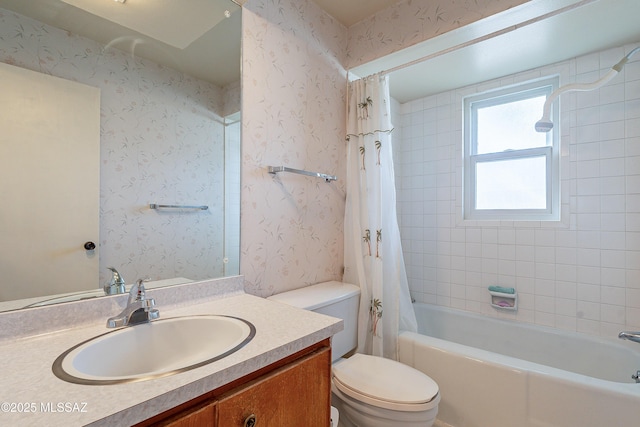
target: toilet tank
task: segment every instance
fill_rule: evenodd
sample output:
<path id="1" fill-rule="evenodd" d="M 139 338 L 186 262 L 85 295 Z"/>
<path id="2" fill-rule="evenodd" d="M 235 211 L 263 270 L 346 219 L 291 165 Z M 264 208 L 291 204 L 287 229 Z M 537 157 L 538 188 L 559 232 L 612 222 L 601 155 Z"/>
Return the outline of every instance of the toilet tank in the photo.
<path id="1" fill-rule="evenodd" d="M 357 347 L 357 325 L 360 291 L 359 287 L 355 285 L 334 281 L 317 284 L 274 295 L 267 298 L 271 300 L 334 317 L 343 319 L 344 329 L 332 337 L 332 357 L 334 361 L 353 350 Z"/>

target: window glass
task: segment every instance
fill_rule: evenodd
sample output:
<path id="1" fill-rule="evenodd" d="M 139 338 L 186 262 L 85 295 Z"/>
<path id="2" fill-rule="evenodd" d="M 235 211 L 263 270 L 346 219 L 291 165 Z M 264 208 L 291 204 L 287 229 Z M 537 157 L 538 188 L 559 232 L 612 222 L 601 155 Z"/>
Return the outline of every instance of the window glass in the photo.
<path id="1" fill-rule="evenodd" d="M 547 146 L 547 134 L 533 131 L 533 126 L 541 117 L 546 96 L 537 96 L 533 98 L 519 100 L 511 102 L 477 108 L 477 154 L 500 152 L 507 150 L 522 149 Z"/>
<path id="2" fill-rule="evenodd" d="M 476 209 L 546 209 L 546 159 L 543 155 L 538 157 L 483 162 L 477 164 L 476 173 L 477 196 L 476 201 Z"/>
<path id="3" fill-rule="evenodd" d="M 558 78 L 554 77 L 520 84 L 470 96 L 464 99 L 464 177 L 463 191 L 464 218 L 476 220 L 559 220 L 560 194 L 558 137 L 559 117 L 557 106 L 552 106 L 552 119 L 555 125 L 552 131 L 545 133 L 536 132 L 534 125 L 541 117 L 546 99 L 558 86 Z"/>

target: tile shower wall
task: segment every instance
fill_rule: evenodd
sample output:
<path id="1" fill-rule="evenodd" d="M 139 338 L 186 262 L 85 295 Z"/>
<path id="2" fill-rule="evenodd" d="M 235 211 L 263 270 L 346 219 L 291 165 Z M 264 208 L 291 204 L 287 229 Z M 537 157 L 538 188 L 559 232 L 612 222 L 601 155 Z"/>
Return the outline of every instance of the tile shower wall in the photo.
<path id="1" fill-rule="evenodd" d="M 395 113 L 401 131 L 395 140 L 398 199 L 403 246 L 412 296 L 420 301 L 595 335 L 615 337 L 621 329 L 640 329 L 640 55 L 636 55 L 613 81 L 599 90 L 586 93 L 566 93 L 561 98 L 561 177 L 562 221 L 558 223 L 532 222 L 471 222 L 462 220 L 462 100 L 464 96 L 547 75 L 560 74 L 561 84 L 594 81 L 636 45 L 611 49 L 527 72 L 405 103 Z M 488 285 L 515 286 L 519 295 L 518 313 L 498 312 L 489 305 Z"/>

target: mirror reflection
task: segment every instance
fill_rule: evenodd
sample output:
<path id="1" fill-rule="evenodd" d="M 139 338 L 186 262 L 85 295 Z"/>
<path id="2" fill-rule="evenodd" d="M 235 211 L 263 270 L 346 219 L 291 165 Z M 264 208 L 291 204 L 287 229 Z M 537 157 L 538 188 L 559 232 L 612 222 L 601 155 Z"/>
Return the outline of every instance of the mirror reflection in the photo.
<path id="1" fill-rule="evenodd" d="M 0 310 L 20 309 L 27 306 L 102 296 L 116 274 L 108 267 L 113 267 L 128 286 L 140 278 L 149 279 L 148 288 L 232 275 L 239 273 L 240 103 L 240 8 L 230 0 L 202 1 L 185 15 L 176 2 L 145 4 L 134 1 L 106 2 L 96 9 L 95 2 L 80 0 L 0 0 L 0 110 L 4 119 L 0 138 L 1 162 L 0 253 Z"/>

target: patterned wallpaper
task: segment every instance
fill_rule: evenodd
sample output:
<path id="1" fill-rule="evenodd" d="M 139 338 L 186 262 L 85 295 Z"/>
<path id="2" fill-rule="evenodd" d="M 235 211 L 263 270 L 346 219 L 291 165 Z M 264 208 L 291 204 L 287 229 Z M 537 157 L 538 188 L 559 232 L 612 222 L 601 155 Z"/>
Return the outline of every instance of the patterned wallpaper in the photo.
<path id="1" fill-rule="evenodd" d="M 342 66 L 345 56 L 346 29 L 309 0 L 249 0 L 243 9 L 243 153 L 241 227 L 241 273 L 245 275 L 245 285 L 248 292 L 263 296 L 323 281 L 341 279 L 343 256 L 343 227 L 345 184 L 345 98 L 346 74 Z M 321 179 L 286 173 L 272 175 L 267 172 L 267 166 L 282 166 L 338 175 L 338 181 L 327 183 Z"/>
<path id="2" fill-rule="evenodd" d="M 263 296 L 323 281 L 341 279 L 343 260 L 343 227 L 346 168 L 345 129 L 345 65 L 351 67 L 387 54 L 496 12 L 520 4 L 524 0 L 405 1 L 347 29 L 323 11 L 312 0 L 248 0 L 243 9 L 243 152 L 241 234 L 241 274 L 245 275 L 246 291 Z M 338 181 L 328 184 L 321 180 L 290 174 L 269 175 L 266 170 L 269 165 L 305 169 L 338 175 Z"/>
<path id="3" fill-rule="evenodd" d="M 222 153 L 223 124 L 217 111 L 222 112 L 224 99 L 239 98 L 239 85 L 233 84 L 226 90 L 115 49 L 105 51 L 99 44 L 5 10 L 0 9 L 0 61 L 97 87 L 101 89 L 101 120 L 100 283 L 104 283 L 107 275 L 106 267 L 115 265 L 129 283 L 146 276 L 156 279 L 184 276 L 199 279 L 219 276 L 222 269 L 222 244 L 209 244 L 221 240 L 223 232 L 223 199 L 215 195 L 222 194 L 224 164 Z M 148 208 L 149 203 L 207 204 L 211 209 L 205 212 L 182 214 L 156 212 Z M 162 244 L 168 239 L 171 245 Z"/>
<path id="4" fill-rule="evenodd" d="M 387 54 L 504 9 L 520 4 L 523 0 L 405 1 L 347 29 L 309 0 L 248 0 L 243 9 L 243 73 L 241 267 L 249 293 L 266 295 L 342 276 L 345 160 L 345 69 Z M 0 41 L 10 48 L 0 48 L 0 60 L 101 87 L 105 114 L 102 180 L 115 183 L 103 189 L 102 215 L 114 218 L 102 231 L 101 248 L 109 265 L 126 265 L 133 254 L 141 252 L 168 260 L 169 253 L 158 253 L 155 243 L 143 244 L 144 240 L 170 230 L 178 246 L 192 245 L 188 236 L 200 232 L 198 220 L 190 226 L 167 216 L 155 217 L 145 207 L 152 197 L 168 196 L 180 202 L 194 199 L 217 207 L 218 200 L 200 199 L 208 184 L 192 186 L 196 194 L 174 187 L 188 176 L 203 177 L 192 169 L 214 170 L 219 159 L 212 159 L 208 166 L 194 164 L 182 171 L 175 163 L 175 155 L 193 150 L 202 162 L 210 152 L 201 152 L 188 142 L 202 133 L 215 134 L 218 128 L 207 129 L 204 118 L 221 107 L 208 101 L 226 96 L 220 89 L 161 67 L 155 67 L 114 50 L 98 56 L 98 45 L 0 10 Z M 291 167 L 334 174 L 340 178 L 334 183 L 292 174 L 268 175 L 267 165 Z M 128 277 L 171 268 L 177 276 L 189 259 L 177 263 L 155 262 L 122 274 Z M 47 50 L 41 43 L 42 33 L 48 31 L 55 39 L 55 46 L 64 44 L 71 47 Z M 19 41 L 15 36 L 20 24 L 36 30 L 34 38 Z M 88 67 L 95 72 L 91 78 L 80 78 L 77 71 Z M 146 93 L 144 102 L 136 103 L 129 95 L 134 92 Z M 150 155 L 149 147 L 163 145 L 162 156 Z M 125 66 L 135 73 L 133 78 L 123 79 L 120 72 Z M 134 206 L 123 206 L 124 195 L 136 197 Z M 141 69 L 153 68 L 153 78 L 142 77 Z M 113 106 L 123 101 L 125 111 Z M 172 82 L 171 89 L 161 82 Z M 61 57 L 75 60 L 60 62 Z M 16 48 L 20 41 L 26 48 Z"/>

